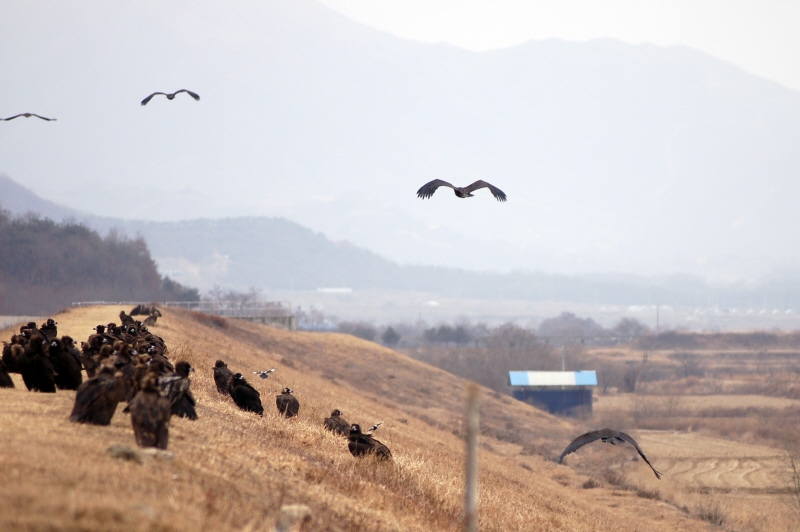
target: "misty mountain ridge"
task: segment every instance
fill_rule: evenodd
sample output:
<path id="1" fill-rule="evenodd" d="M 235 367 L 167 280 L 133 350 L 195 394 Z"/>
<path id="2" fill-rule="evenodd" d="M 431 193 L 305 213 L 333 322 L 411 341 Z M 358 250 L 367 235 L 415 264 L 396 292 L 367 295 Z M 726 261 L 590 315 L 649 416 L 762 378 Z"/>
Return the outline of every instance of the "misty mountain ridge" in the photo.
<path id="1" fill-rule="evenodd" d="M 247 217 L 160 222 L 99 217 L 79 212 L 42 199 L 5 175 L 0 175 L 0 207 L 18 216 L 30 212 L 59 221 L 73 220 L 101 232 L 115 230 L 144 238 L 160 272 L 187 286 L 194 286 L 206 291 L 216 286 L 245 290 L 251 287 L 269 290 L 314 290 L 325 287 L 345 287 L 361 291 L 396 291 L 419 292 L 459 298 L 546 301 L 623 305 L 659 304 L 708 307 L 716 305 L 729 306 L 800 308 L 800 276 L 790 272 L 765 277 L 755 283 L 709 283 L 699 277 L 685 274 L 646 277 L 634 275 L 602 273 L 571 275 L 520 271 L 508 273 L 471 271 L 446 267 L 400 265 L 346 241 L 333 241 L 322 234 L 283 218 Z"/>
<path id="2" fill-rule="evenodd" d="M 59 44 L 31 72 L 49 86 L 33 89 L 14 82 L 16 46 L 35 46 L 35 42 L 10 43 L 7 68 L 0 73 L 8 105 L 30 101 L 32 91 L 46 111 L 57 109 L 59 121 L 40 128 L 27 124 L 4 130 L 0 151 L 4 170 L 54 201 L 98 214 L 164 221 L 241 215 L 285 217 L 337 240 L 346 240 L 401 264 L 430 264 L 474 270 L 558 272 L 569 275 L 611 270 L 649 276 L 685 272 L 720 282 L 739 278 L 753 281 L 780 268 L 799 268 L 800 214 L 792 201 L 799 193 L 800 94 L 687 47 L 634 46 L 607 39 L 578 43 L 550 39 L 482 53 L 410 41 L 368 28 L 310 0 L 272 1 L 236 10 L 172 6 L 158 13 L 126 7 L 104 26 L 90 16 L 70 27 L 54 20 L 75 11 L 59 7 L 41 24 Z M 458 200 L 446 189 L 423 202 L 415 197 L 416 188 L 436 177 L 461 185 L 484 178 L 508 193 L 508 204 L 497 204 L 486 191 L 468 200 Z M 153 86 L 197 89 L 202 101 L 153 102 L 145 110 L 137 103 Z M 107 73 L 92 80 L 91 98 L 77 71 Z M 97 32 L 103 33 L 104 47 L 96 47 Z M 126 193 L 107 196 L 124 184 Z"/>

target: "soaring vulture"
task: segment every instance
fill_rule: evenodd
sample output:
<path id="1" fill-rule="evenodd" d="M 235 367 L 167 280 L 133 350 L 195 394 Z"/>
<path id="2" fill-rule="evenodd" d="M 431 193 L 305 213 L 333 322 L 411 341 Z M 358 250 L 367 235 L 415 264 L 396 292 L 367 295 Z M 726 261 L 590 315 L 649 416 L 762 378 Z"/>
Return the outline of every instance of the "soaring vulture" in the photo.
<path id="1" fill-rule="evenodd" d="M 603 442 L 615 445 L 627 442 L 634 446 L 639 454 L 652 470 L 657 478 L 660 479 L 662 474 L 654 468 L 634 439 L 625 433 L 606 428 L 600 430 L 589 432 L 578 437 L 570 443 L 556 460 L 556 463 L 561 463 L 565 456 L 576 451 L 580 448 L 599 439 Z"/>
<path id="2" fill-rule="evenodd" d="M 155 92 L 148 96 L 144 100 L 140 101 L 142 106 L 147 105 L 152 98 L 157 95 L 162 95 L 166 96 L 168 100 L 173 100 L 178 93 L 184 92 L 188 94 L 193 98 L 199 102 L 200 96 L 193 92 L 186 89 L 182 89 L 171 93 Z"/>
<path id="3" fill-rule="evenodd" d="M 0 120 L 5 121 L 9 121 L 19 117 L 26 117 L 24 118 L 36 117 L 46 121 L 56 121 L 56 118 L 49 118 L 41 116 L 37 114 L 31 113 L 22 113 L 6 118 L 0 118 Z"/>
<path id="4" fill-rule="evenodd" d="M 479 180 L 465 187 L 456 187 L 444 180 L 436 179 L 421 187 L 417 192 L 417 196 L 422 199 L 430 198 L 434 193 L 438 187 L 443 186 L 449 187 L 453 189 L 456 196 L 460 198 L 465 198 L 473 196 L 472 192 L 482 188 L 488 188 L 497 200 L 503 202 L 507 199 L 506 195 L 503 191 L 487 182 Z"/>
<path id="5" fill-rule="evenodd" d="M 348 436 L 348 447 L 352 455 L 356 457 L 363 457 L 369 455 L 373 455 L 380 460 L 391 460 L 392 456 L 390 450 L 381 442 L 373 438 L 370 434 L 362 433 L 360 426 L 357 424 L 352 424 Z"/>

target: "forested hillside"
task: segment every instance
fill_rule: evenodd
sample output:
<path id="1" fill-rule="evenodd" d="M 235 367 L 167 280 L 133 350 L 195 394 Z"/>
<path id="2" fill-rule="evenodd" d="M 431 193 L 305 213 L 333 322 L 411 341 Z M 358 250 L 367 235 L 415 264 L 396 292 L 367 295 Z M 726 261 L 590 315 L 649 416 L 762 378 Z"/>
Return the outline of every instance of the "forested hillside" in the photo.
<path id="1" fill-rule="evenodd" d="M 159 274 L 143 238 L 130 239 L 112 231 L 105 237 L 80 224 L 69 222 L 59 223 L 33 215 L 13 217 L 6 211 L 0 211 L 0 314 L 34 315 L 53 312 L 75 301 L 124 300 L 198 300 L 199 295 L 196 289 L 189 289 Z"/>

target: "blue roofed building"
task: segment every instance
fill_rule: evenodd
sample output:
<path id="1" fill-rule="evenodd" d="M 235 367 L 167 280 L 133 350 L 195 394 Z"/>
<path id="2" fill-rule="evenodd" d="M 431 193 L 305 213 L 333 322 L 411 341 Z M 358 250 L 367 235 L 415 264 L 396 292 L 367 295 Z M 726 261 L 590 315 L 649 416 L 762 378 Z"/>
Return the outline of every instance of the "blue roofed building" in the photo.
<path id="1" fill-rule="evenodd" d="M 557 415 L 575 415 L 580 412 L 592 412 L 593 391 L 592 387 L 597 385 L 597 376 L 595 371 L 509 371 L 509 382 L 513 389 L 512 394 L 515 398 Z"/>

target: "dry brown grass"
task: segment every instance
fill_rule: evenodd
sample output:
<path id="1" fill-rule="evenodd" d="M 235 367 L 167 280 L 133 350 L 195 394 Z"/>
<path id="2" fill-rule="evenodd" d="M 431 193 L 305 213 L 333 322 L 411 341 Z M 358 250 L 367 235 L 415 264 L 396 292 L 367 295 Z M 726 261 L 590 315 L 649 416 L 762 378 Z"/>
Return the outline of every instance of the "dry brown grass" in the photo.
<path id="1" fill-rule="evenodd" d="M 128 417 L 118 411 L 109 427 L 77 425 L 67 422 L 75 393 L 40 394 L 27 392 L 17 377 L 18 389 L 0 389 L 0 477 L 6 480 L 1 488 L 0 530 L 271 530 L 282 505 L 300 503 L 310 506 L 314 517 L 302 530 L 457 530 L 462 509 L 462 468 L 461 413 L 465 381 L 374 344 L 343 335 L 287 332 L 249 323 L 210 319 L 184 311 L 167 310 L 154 331 L 165 338 L 172 357 L 186 359 L 199 369 L 192 379 L 200 420 L 173 419 L 169 447 L 173 459 L 148 459 L 142 464 L 112 458 L 106 451 L 113 444 L 134 445 Z M 523 444 L 546 453 L 561 446 L 577 430 L 567 423 L 487 389 L 483 389 L 480 518 L 482 530 L 702 530 L 712 526 L 662 502 L 609 488 L 581 489 L 587 478 L 568 467 L 553 468 L 535 454 L 523 454 Z M 320 421 L 334 408 L 340 408 L 350 421 L 368 425 L 386 419 L 377 436 L 392 449 L 395 460 L 391 465 L 353 459 L 342 440 L 322 430 Z M 268 366 L 279 368 L 270 380 L 252 379 L 265 401 L 264 418 L 239 411 L 229 398 L 217 394 L 210 369 L 218 357 L 243 373 Z M 114 320 L 119 307 L 74 309 L 57 316 L 60 333 L 84 340 L 95 324 Z M 279 417 L 272 396 L 283 386 L 292 386 L 301 402 L 300 417 L 288 420 Z"/>
<path id="2" fill-rule="evenodd" d="M 686 510 L 688 514 L 736 531 L 799 530 L 800 526 L 787 501 L 790 497 L 790 464 L 785 450 L 800 439 L 800 359 L 795 346 L 777 345 L 769 349 L 699 339 L 699 345 L 706 346 L 689 352 L 678 350 L 650 351 L 636 394 L 617 393 L 615 388 L 597 396 L 592 424 L 624 427 L 633 432 L 657 467 L 661 468 L 670 482 L 660 484 L 661 499 Z M 587 356 L 598 362 L 597 366 L 620 370 L 626 364 L 641 363 L 642 355 L 639 349 L 593 349 Z M 620 460 L 617 467 L 626 472 L 638 467 L 637 463 Z M 574 463 L 585 471 L 591 471 L 591 464 Z"/>

